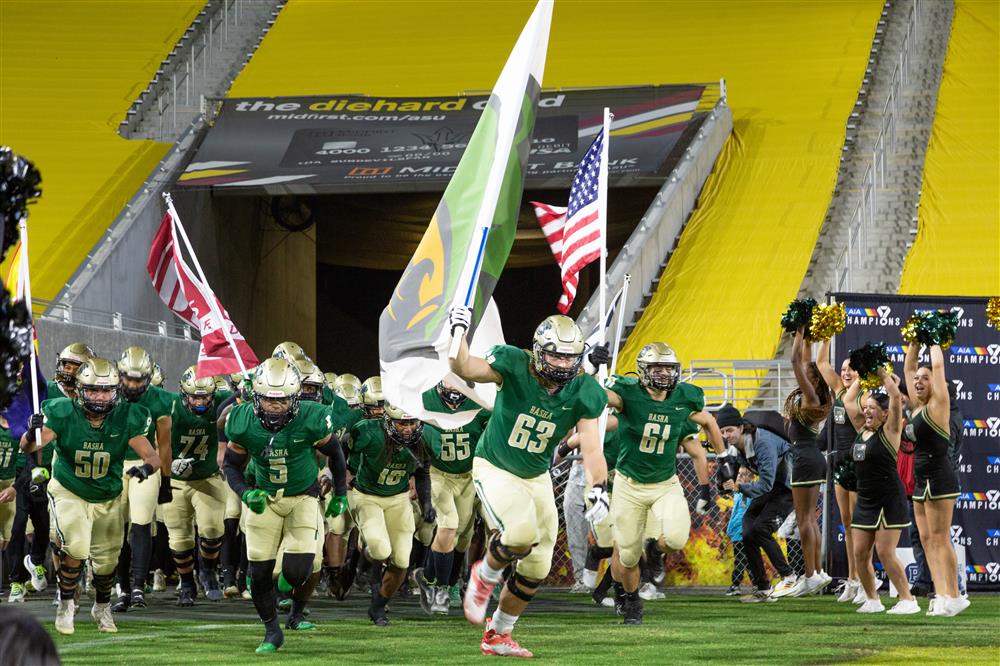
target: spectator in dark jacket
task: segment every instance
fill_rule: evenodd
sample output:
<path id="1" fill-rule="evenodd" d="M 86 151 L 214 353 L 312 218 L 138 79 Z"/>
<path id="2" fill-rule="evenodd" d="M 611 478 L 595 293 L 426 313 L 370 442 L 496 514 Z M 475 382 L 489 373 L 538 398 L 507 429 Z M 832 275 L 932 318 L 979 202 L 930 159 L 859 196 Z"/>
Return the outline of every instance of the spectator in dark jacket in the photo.
<path id="1" fill-rule="evenodd" d="M 792 495 L 788 485 L 786 459 L 791 448 L 788 441 L 768 430 L 756 427 L 744 419 L 738 410 L 730 405 L 725 405 L 716 412 L 716 419 L 727 445 L 736 448 L 741 465 L 753 471 L 758 477 L 756 481 L 738 484 L 734 481 L 726 481 L 722 489 L 729 491 L 738 491 L 752 500 L 743 518 L 743 543 L 751 578 L 756 590 L 740 600 L 751 603 L 775 600 L 764 567 L 761 550 L 765 552 L 772 565 L 783 578 L 778 588 L 789 588 L 795 583 L 795 576 L 773 534 L 792 509 Z"/>

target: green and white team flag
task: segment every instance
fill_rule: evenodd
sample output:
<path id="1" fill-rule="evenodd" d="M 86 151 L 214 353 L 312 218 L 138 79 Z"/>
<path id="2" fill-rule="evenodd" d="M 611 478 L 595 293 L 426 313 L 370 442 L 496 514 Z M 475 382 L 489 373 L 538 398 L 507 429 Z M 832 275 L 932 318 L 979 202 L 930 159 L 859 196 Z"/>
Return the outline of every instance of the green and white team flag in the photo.
<path id="1" fill-rule="evenodd" d="M 454 305 L 467 305 L 473 309 L 473 321 L 468 336 L 472 355 L 483 356 L 491 346 L 503 343 L 499 314 L 491 296 L 513 245 L 543 74 L 552 12 L 552 0 L 540 0 L 512 50 L 455 172 L 450 181 L 424 235 L 381 316 L 379 327 L 379 350 L 383 388 L 387 400 L 412 415 L 447 429 L 470 422 L 475 412 L 452 414 L 429 412 L 423 407 L 422 393 L 449 375 L 448 358 L 449 341 L 448 312 Z M 467 387 L 467 396 L 491 410 L 495 396 L 494 384 Z"/>

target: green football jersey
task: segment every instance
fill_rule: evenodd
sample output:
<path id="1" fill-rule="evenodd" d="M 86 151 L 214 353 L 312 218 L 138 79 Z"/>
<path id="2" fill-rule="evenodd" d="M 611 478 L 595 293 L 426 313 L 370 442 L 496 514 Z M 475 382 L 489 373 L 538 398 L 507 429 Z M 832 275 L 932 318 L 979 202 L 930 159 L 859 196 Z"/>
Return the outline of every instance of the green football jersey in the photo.
<path id="1" fill-rule="evenodd" d="M 619 450 L 619 435 L 617 430 L 606 432 L 603 445 L 603 452 L 609 474 L 616 467 Z"/>
<path id="2" fill-rule="evenodd" d="M 618 416 L 620 445 L 616 468 L 618 472 L 640 483 L 657 483 L 675 476 L 677 450 L 681 439 L 691 433 L 690 414 L 704 410 L 704 397 L 701 388 L 684 382 L 678 383 L 668 398 L 662 401 L 654 400 L 646 390 L 635 378 L 623 377 L 615 375 L 609 388 L 620 396 L 623 404 Z"/>
<path id="3" fill-rule="evenodd" d="M 475 455 L 484 458 L 494 465 L 522 478 L 532 478 L 547 472 L 554 448 L 581 419 L 598 418 L 607 403 L 606 393 L 592 376 L 580 374 L 554 394 L 549 394 L 531 372 L 531 355 L 525 351 L 509 345 L 498 345 L 491 349 L 486 359 L 502 379 L 497 392 L 494 410 L 480 439 Z"/>
<path id="4" fill-rule="evenodd" d="M 174 396 L 171 433 L 172 455 L 174 459 L 185 458 L 192 458 L 192 474 L 185 480 L 201 480 L 211 477 L 219 471 L 217 459 L 218 449 L 218 433 L 216 415 L 218 408 L 222 401 L 215 395 L 204 416 L 196 416 L 184 405 L 183 396 Z"/>
<path id="5" fill-rule="evenodd" d="M 281 489 L 286 496 L 307 494 L 317 483 L 318 468 L 314 447 L 332 434 L 332 418 L 327 407 L 315 402 L 302 402 L 295 417 L 278 432 L 273 433 L 264 428 L 256 414 L 252 403 L 243 403 L 235 407 L 228 413 L 225 430 L 228 440 L 247 451 L 256 463 L 255 470 L 256 488 L 265 490 L 272 497 Z"/>
<path id="6" fill-rule="evenodd" d="M 55 380 L 49 380 L 46 385 L 47 392 L 46 399 L 54 399 L 62 397 L 68 397 L 63 391 L 61 386 Z"/>
<path id="7" fill-rule="evenodd" d="M 112 500 L 119 496 L 123 489 L 122 478 L 126 452 L 132 450 L 128 443 L 133 437 L 144 437 L 150 428 L 152 418 L 148 410 L 142 405 L 121 400 L 111 412 L 107 414 L 99 427 L 93 426 L 79 405 L 67 398 L 46 401 L 42 408 L 46 426 L 56 434 L 56 439 L 48 445 L 56 449 L 53 477 L 68 490 L 87 502 L 100 503 Z"/>
<path id="8" fill-rule="evenodd" d="M 338 399 L 343 401 L 346 406 L 347 403 L 343 399 L 336 395 L 334 391 L 327 386 L 324 385 L 321 389 L 321 401 L 323 405 L 331 406 L 335 404 Z"/>
<path id="9" fill-rule="evenodd" d="M 437 437 L 432 438 L 431 461 L 433 467 L 450 474 L 462 474 L 471 472 L 473 460 L 473 453 L 490 417 L 491 413 L 468 398 L 456 409 L 452 409 L 442 401 L 435 387 L 423 393 L 423 407 L 431 412 L 454 413 L 476 411 L 475 415 L 469 423 L 461 427 L 450 429 L 436 429 Z"/>
<path id="10" fill-rule="evenodd" d="M 13 479 L 21 465 L 18 464 L 20 456 L 19 441 L 14 437 L 9 428 L 4 427 L 0 424 L 0 480 L 4 480 Z"/>
<path id="11" fill-rule="evenodd" d="M 226 389 L 216 389 L 214 396 L 216 400 L 216 404 L 220 404 L 235 394 L 233 391 Z"/>
<path id="12" fill-rule="evenodd" d="M 370 419 L 360 421 L 352 428 L 350 442 L 351 457 L 355 462 L 354 487 L 367 494 L 388 497 L 408 491 L 408 482 L 411 475 L 416 471 L 418 462 L 417 458 L 422 452 L 415 453 L 405 447 L 396 446 L 390 460 L 387 449 L 386 436 L 381 419 Z M 423 437 L 424 450 L 429 449 L 434 435 L 433 429 L 425 426 Z"/>
<path id="13" fill-rule="evenodd" d="M 152 417 L 151 423 L 146 436 L 152 446 L 157 448 L 156 425 L 160 419 L 172 416 L 173 406 L 175 395 L 159 387 L 150 385 L 135 404 L 141 405 L 147 409 Z M 135 460 L 139 458 L 130 447 L 126 455 L 126 460 Z M 125 402 L 123 397 L 121 402 Z"/>
<path id="14" fill-rule="evenodd" d="M 352 426 L 363 418 L 362 410 L 351 408 L 346 400 L 331 392 L 332 398 L 328 404 L 333 420 L 333 427 L 335 436 L 338 440 L 346 438 L 349 434 Z"/>

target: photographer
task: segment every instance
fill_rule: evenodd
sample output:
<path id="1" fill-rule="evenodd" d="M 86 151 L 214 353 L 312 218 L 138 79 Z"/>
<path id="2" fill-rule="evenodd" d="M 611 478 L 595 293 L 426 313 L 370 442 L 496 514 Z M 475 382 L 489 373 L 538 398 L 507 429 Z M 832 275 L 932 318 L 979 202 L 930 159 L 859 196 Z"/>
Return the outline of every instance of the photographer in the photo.
<path id="1" fill-rule="evenodd" d="M 755 591 L 740 600 L 749 604 L 775 600 L 765 572 L 761 548 L 783 579 L 774 592 L 790 589 L 796 579 L 773 533 L 792 509 L 791 492 L 787 484 L 787 458 L 791 448 L 787 441 L 770 430 L 759 428 L 745 419 L 736 408 L 726 404 L 714 415 L 726 444 L 736 448 L 740 465 L 753 471 L 759 477 L 755 482 L 741 483 L 726 479 L 721 489 L 728 492 L 738 492 L 751 499 L 742 523 L 744 550 Z"/>

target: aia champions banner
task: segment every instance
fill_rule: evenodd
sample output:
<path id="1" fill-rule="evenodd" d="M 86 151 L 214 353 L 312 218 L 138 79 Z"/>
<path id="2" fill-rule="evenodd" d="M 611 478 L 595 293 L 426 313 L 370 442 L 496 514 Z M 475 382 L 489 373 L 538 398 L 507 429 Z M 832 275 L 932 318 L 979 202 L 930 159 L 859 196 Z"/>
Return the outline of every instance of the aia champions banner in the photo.
<path id="1" fill-rule="evenodd" d="M 833 294 L 833 299 L 846 305 L 847 327 L 835 340 L 835 368 L 839 366 L 850 350 L 870 341 L 887 343 L 896 372 L 901 373 L 906 350 L 898 329 L 914 312 L 920 310 L 952 310 L 959 315 L 959 326 L 954 343 L 945 352 L 946 376 L 954 385 L 963 426 L 959 462 L 962 494 L 957 501 L 951 537 L 956 544 L 965 547 L 967 581 L 971 589 L 1000 589 L 1000 332 L 986 325 L 986 298 L 855 294 Z M 829 543 L 842 549 L 844 545 L 834 532 Z M 829 521 L 832 528 L 840 525 L 839 519 Z M 930 361 L 925 353 L 920 362 Z"/>

